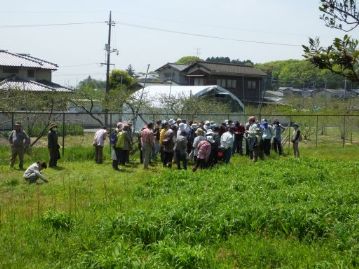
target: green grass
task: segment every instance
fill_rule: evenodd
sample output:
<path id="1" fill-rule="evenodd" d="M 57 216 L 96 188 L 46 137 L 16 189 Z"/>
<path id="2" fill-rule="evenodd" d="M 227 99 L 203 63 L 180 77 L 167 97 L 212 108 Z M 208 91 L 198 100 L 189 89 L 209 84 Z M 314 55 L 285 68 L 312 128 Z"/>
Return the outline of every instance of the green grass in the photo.
<path id="1" fill-rule="evenodd" d="M 193 173 L 189 171 L 165 170 L 159 164 L 144 171 L 141 166 L 134 164 L 119 172 L 112 171 L 109 159 L 102 166 L 86 159 L 93 153 L 90 147 L 79 147 L 66 150 L 65 159 L 60 161 L 61 169 L 46 169 L 45 173 L 51 182 L 43 185 L 27 185 L 21 177 L 22 172 L 9 169 L 4 161 L 0 166 L 0 268 L 354 268 L 359 267 L 359 180 L 359 163 L 356 159 L 359 152 L 357 145 L 343 148 L 337 147 L 302 148 L 302 159 L 295 159 L 290 156 L 280 158 L 274 156 L 267 160 L 252 163 L 243 157 L 235 157 L 230 165 Z M 32 160 L 46 155 L 45 149 L 38 149 Z M 7 155 L 2 149 L 0 156 Z"/>

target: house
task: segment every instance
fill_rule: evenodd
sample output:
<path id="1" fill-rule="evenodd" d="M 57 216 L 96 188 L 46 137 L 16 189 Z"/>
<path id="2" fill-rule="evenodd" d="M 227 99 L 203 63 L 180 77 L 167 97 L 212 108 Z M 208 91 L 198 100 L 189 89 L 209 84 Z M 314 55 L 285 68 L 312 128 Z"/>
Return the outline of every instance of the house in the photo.
<path id="1" fill-rule="evenodd" d="M 266 78 L 267 74 L 262 71 L 252 67 L 229 63 L 214 63 L 201 61 L 188 65 L 181 65 L 169 63 L 155 70 L 159 73 L 160 79 L 167 80 L 171 80 L 180 85 L 191 85 L 195 86 L 210 85 L 217 85 L 228 90 L 229 91 L 245 103 L 257 103 L 262 101 L 262 93 L 264 90 L 264 79 Z"/>
<path id="2" fill-rule="evenodd" d="M 187 68 L 189 65 L 182 64 L 168 63 L 163 66 L 155 70 L 159 75 L 160 82 L 161 81 L 172 81 L 179 85 L 188 85 L 186 76 L 183 70 Z"/>
<path id="3" fill-rule="evenodd" d="M 72 90 L 68 88 L 52 82 L 52 72 L 58 70 L 58 65 L 39 58 L 34 57 L 27 54 L 13 53 L 6 50 L 0 50 L 0 90 L 8 90 L 15 89 L 34 92 L 72 92 Z"/>

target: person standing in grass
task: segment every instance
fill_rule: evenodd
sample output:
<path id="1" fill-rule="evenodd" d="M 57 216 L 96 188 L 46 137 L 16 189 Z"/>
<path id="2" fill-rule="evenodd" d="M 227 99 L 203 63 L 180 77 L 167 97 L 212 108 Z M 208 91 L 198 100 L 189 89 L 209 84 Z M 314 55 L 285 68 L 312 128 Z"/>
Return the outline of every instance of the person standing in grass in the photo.
<path id="1" fill-rule="evenodd" d="M 163 162 L 163 166 L 171 168 L 174 155 L 174 147 L 175 137 L 175 133 L 177 130 L 175 125 L 172 125 L 165 133 L 164 138 L 162 142 L 163 148 L 164 157 Z"/>
<path id="2" fill-rule="evenodd" d="M 286 128 L 282 126 L 278 120 L 275 120 L 272 129 L 273 127 L 273 140 L 272 144 L 274 151 L 280 155 L 284 154 L 283 153 L 282 142 L 281 136 L 285 129 Z"/>
<path id="3" fill-rule="evenodd" d="M 266 156 L 270 156 L 271 140 L 273 135 L 271 126 L 269 126 L 268 121 L 265 119 L 263 119 L 261 124 L 262 136 L 261 135 L 263 151 Z"/>
<path id="4" fill-rule="evenodd" d="M 250 116 L 248 120 L 248 125 L 249 123 L 248 129 L 246 132 L 248 144 L 249 158 L 255 162 L 257 161 L 259 153 L 259 142 L 260 142 L 258 138 L 259 130 L 258 126 L 256 122 L 256 118 L 254 116 Z"/>
<path id="5" fill-rule="evenodd" d="M 197 156 L 196 163 L 192 170 L 194 173 L 198 168 L 203 169 L 207 167 L 207 165 L 211 151 L 211 144 L 207 140 L 203 140 L 199 142 L 197 146 Z"/>
<path id="6" fill-rule="evenodd" d="M 155 140 L 153 132 L 153 123 L 151 122 L 147 124 L 147 125 L 141 132 L 141 143 L 143 158 L 144 169 L 148 169 L 148 165 L 149 165 L 152 153 L 152 150 L 154 146 Z"/>
<path id="7" fill-rule="evenodd" d="M 57 125 L 55 123 L 51 123 L 49 127 L 48 138 L 48 147 L 50 158 L 49 163 L 49 167 L 57 167 L 57 162 L 59 158 L 60 160 L 60 151 L 59 153 L 60 146 L 58 143 Z"/>
<path id="8" fill-rule="evenodd" d="M 299 158 L 299 143 L 302 139 L 301 130 L 300 132 L 299 125 L 296 123 L 295 123 L 292 125 L 294 129 L 293 134 L 292 142 L 293 146 L 294 157 L 297 158 Z"/>
<path id="9" fill-rule="evenodd" d="M 177 136 L 177 138 L 174 146 L 174 150 L 176 157 L 176 161 L 177 167 L 180 171 L 181 167 L 181 163 L 182 161 L 184 171 L 185 170 L 187 170 L 187 142 L 188 144 L 187 138 L 187 134 L 185 130 L 182 130 Z"/>
<path id="10" fill-rule="evenodd" d="M 10 167 L 13 168 L 15 163 L 16 158 L 18 155 L 19 159 L 19 169 L 23 170 L 24 156 L 25 150 L 29 147 L 30 143 L 30 139 L 28 135 L 23 130 L 20 122 L 16 122 L 14 128 L 14 129 L 10 134 L 8 140 L 10 144 L 11 148 L 11 154 Z"/>
<path id="11" fill-rule="evenodd" d="M 106 127 L 102 127 L 101 129 L 97 130 L 94 136 L 93 144 L 95 148 L 95 159 L 96 163 L 101 164 L 103 161 L 103 154 L 104 142 L 106 139 L 107 134 L 107 130 Z"/>
<path id="12" fill-rule="evenodd" d="M 38 161 L 38 162 L 31 164 L 26 170 L 23 175 L 24 179 L 30 183 L 36 183 L 38 179 L 42 179 L 43 181 L 47 183 L 49 181 L 41 174 L 41 170 L 48 168 L 46 162 L 42 162 Z"/>
<path id="13" fill-rule="evenodd" d="M 221 135 L 220 141 L 220 145 L 221 147 L 224 151 L 224 157 L 223 159 L 224 163 L 229 163 L 232 155 L 232 151 L 234 140 L 234 131 L 233 127 L 227 127 L 227 131 Z"/>

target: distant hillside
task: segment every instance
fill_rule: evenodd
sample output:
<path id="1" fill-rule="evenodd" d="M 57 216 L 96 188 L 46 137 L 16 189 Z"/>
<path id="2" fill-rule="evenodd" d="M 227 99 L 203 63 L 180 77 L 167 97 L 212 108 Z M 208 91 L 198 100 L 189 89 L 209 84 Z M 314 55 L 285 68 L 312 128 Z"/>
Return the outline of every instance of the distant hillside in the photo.
<path id="1" fill-rule="evenodd" d="M 312 64 L 305 60 L 297 60 L 289 59 L 291 60 L 278 61 L 274 61 L 260 64 L 256 64 L 255 67 L 264 71 L 269 74 L 269 88 L 275 88 L 281 86 L 290 86 L 300 88 L 309 88 L 313 87 L 318 88 L 344 88 L 345 82 L 343 78 L 339 76 L 334 74 L 327 70 L 321 70 L 313 66 Z M 347 88 L 349 89 L 358 87 L 358 85 L 354 85 L 349 81 L 347 81 Z"/>

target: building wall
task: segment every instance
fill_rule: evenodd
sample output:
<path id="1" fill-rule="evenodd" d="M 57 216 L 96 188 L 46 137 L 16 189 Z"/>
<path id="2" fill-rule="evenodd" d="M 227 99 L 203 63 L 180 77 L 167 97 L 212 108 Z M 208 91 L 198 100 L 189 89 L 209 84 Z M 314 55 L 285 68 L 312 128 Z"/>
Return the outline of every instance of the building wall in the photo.
<path id="1" fill-rule="evenodd" d="M 52 70 L 36 69 L 26 68 L 6 67 L 0 67 L 0 79 L 3 79 L 8 77 L 12 75 L 16 75 L 20 78 L 31 80 L 42 80 L 51 81 L 52 77 Z"/>
<path id="2" fill-rule="evenodd" d="M 263 87 L 264 83 L 262 78 L 258 77 L 249 77 L 243 76 L 239 77 L 235 76 L 210 76 L 200 71 L 196 71 L 191 74 L 192 76 L 188 77 L 188 85 L 201 85 L 198 82 L 200 78 L 203 83 L 202 85 L 217 85 L 222 87 L 228 90 L 235 95 L 244 102 L 257 102 L 261 101 L 262 97 Z M 201 78 L 200 75 L 205 75 Z"/>
<path id="3" fill-rule="evenodd" d="M 169 81 L 171 80 L 176 83 L 180 85 L 186 85 L 187 83 L 185 76 L 179 71 L 175 69 L 169 67 L 167 68 L 162 70 L 158 72 L 160 80 L 163 81 Z"/>

